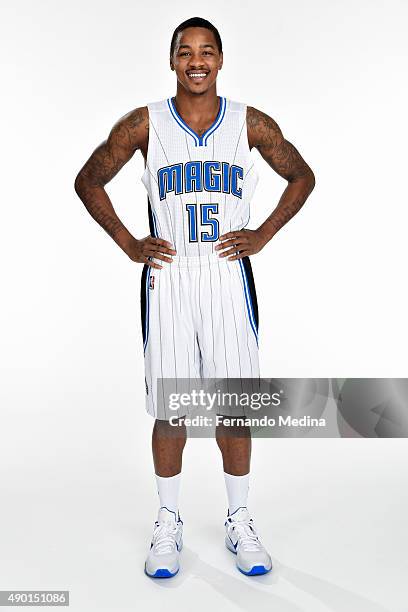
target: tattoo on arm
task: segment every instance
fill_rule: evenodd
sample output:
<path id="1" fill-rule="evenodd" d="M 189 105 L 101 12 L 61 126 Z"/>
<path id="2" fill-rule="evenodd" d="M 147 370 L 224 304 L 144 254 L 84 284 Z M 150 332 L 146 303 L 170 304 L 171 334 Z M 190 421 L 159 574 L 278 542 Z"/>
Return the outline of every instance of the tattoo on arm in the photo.
<path id="1" fill-rule="evenodd" d="M 293 144 L 285 139 L 277 123 L 270 117 L 264 113 L 248 106 L 247 115 L 247 121 L 249 136 L 252 143 L 258 150 L 267 163 L 281 176 L 289 181 L 293 181 L 307 176 L 311 174 L 311 170 Z"/>
<path id="2" fill-rule="evenodd" d="M 282 198 L 278 205 L 264 223 L 265 230 L 267 227 L 270 234 L 274 235 L 300 210 L 309 194 L 306 195 L 302 194 L 302 196 L 291 198 L 287 202 Z"/>
<path id="3" fill-rule="evenodd" d="M 129 160 L 140 145 L 143 134 L 140 132 L 144 122 L 144 127 L 148 129 L 148 122 L 146 122 L 146 114 L 143 109 L 136 109 L 118 121 L 113 127 L 107 140 L 101 143 L 95 150 L 80 172 L 92 185 L 103 186 L 109 182 L 119 171 L 123 166 Z"/>
<path id="4" fill-rule="evenodd" d="M 314 187 L 315 181 L 313 172 L 293 144 L 285 139 L 278 125 L 271 117 L 251 107 L 247 107 L 247 123 L 249 144 L 257 149 L 263 158 L 277 173 L 288 181 L 288 185 L 275 209 L 261 227 L 266 230 L 272 236 L 295 215 L 303 205 Z"/>
<path id="5" fill-rule="evenodd" d="M 91 215 L 113 239 L 123 230 L 127 231 L 125 227 L 116 214 L 109 197 L 104 188 L 114 177 L 133 155 L 136 150 L 146 143 L 148 131 L 148 114 L 146 108 L 140 108 L 129 113 L 119 120 L 113 127 L 107 139 L 98 146 L 80 171 L 75 182 L 75 188 L 78 195 Z"/>
<path id="6" fill-rule="evenodd" d="M 78 194 L 90 214 L 105 231 L 114 239 L 122 231 L 127 229 L 116 214 L 109 197 L 103 187 L 97 185 L 93 185 L 83 182 L 77 189 Z"/>

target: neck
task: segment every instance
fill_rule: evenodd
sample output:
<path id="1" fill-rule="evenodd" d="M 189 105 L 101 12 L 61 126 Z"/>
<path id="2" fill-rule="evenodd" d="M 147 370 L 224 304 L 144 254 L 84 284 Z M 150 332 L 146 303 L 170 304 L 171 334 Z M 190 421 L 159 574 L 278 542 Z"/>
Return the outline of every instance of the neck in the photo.
<path id="1" fill-rule="evenodd" d="M 202 94 L 193 94 L 189 92 L 178 83 L 177 86 L 177 92 L 175 98 L 176 109 L 185 116 L 201 114 L 217 114 L 219 103 L 215 82 L 212 87 Z"/>

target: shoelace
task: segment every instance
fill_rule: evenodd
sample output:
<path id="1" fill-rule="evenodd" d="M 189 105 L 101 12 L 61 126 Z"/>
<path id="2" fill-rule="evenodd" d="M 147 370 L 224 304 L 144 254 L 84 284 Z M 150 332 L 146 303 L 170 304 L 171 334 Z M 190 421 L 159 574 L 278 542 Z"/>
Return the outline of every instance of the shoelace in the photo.
<path id="1" fill-rule="evenodd" d="M 232 521 L 228 526 L 228 536 L 233 529 L 238 539 L 239 545 L 246 551 L 255 551 L 260 550 L 261 546 L 255 531 L 254 527 L 250 525 L 250 523 L 243 521 Z"/>
<path id="2" fill-rule="evenodd" d="M 178 530 L 178 526 L 172 523 L 168 522 L 164 522 L 157 525 L 154 530 L 153 537 L 153 547 L 154 551 L 158 554 L 162 554 L 169 553 L 173 551 L 176 544 L 175 539 Z"/>

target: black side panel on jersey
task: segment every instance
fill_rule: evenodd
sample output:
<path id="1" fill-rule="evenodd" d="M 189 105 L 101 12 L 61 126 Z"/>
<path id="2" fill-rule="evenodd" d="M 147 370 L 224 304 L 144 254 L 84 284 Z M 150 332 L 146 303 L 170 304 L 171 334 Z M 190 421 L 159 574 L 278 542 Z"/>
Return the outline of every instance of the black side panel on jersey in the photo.
<path id="1" fill-rule="evenodd" d="M 153 218 L 152 209 L 149 197 L 148 198 L 148 211 L 149 227 L 151 236 L 155 236 Z"/>
<path id="2" fill-rule="evenodd" d="M 245 255 L 242 259 L 248 282 L 251 299 L 255 318 L 256 327 L 258 331 L 259 321 L 258 306 L 255 285 L 254 278 L 250 261 L 249 257 Z"/>
<path id="3" fill-rule="evenodd" d="M 145 343 L 146 319 L 147 314 L 146 311 L 146 286 L 148 270 L 149 266 L 146 264 L 144 264 L 141 277 L 141 293 L 140 297 L 141 301 L 141 320 L 143 340 L 143 344 Z"/>

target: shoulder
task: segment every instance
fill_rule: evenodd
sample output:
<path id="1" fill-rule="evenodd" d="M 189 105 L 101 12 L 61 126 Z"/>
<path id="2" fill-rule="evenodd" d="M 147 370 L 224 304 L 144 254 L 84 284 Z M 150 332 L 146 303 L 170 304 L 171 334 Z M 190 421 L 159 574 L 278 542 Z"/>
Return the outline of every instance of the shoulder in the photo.
<path id="1" fill-rule="evenodd" d="M 240 112 L 246 112 L 246 104 L 242 102 L 232 100 L 228 98 L 223 98 L 226 102 L 226 108 L 227 108 L 229 112 L 239 113 Z"/>
<path id="2" fill-rule="evenodd" d="M 148 138 L 149 120 L 148 106 L 144 106 L 133 109 L 119 118 L 114 125 L 108 138 L 113 139 L 117 142 L 134 149 L 143 147 Z"/>
<path id="3" fill-rule="evenodd" d="M 251 106 L 247 106 L 247 125 L 249 142 L 255 147 L 267 144 L 272 145 L 276 144 L 283 139 L 282 133 L 276 121 L 271 117 L 265 113 Z"/>
<path id="4" fill-rule="evenodd" d="M 169 105 L 170 101 L 170 98 L 166 98 L 161 100 L 148 103 L 146 108 L 147 108 L 149 114 L 151 114 L 163 112 L 168 112 Z"/>
<path id="5" fill-rule="evenodd" d="M 149 125 L 149 112 L 147 106 L 141 106 L 130 111 L 118 119 L 113 128 L 124 129 L 130 132 L 136 132 L 144 129 L 148 129 Z"/>

